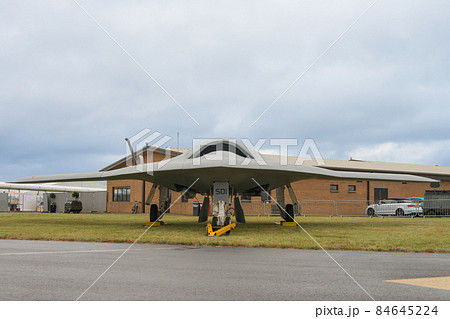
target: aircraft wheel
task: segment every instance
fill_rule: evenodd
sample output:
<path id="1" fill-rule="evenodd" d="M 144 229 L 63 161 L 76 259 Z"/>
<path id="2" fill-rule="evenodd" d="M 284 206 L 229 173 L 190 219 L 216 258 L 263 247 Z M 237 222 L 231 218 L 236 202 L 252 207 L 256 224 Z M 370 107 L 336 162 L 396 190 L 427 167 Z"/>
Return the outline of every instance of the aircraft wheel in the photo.
<path id="1" fill-rule="evenodd" d="M 294 212 L 293 205 L 291 204 L 287 204 L 286 207 L 286 216 L 285 218 L 286 222 L 293 222 L 294 220 Z"/>
<path id="2" fill-rule="evenodd" d="M 404 210 L 400 208 L 398 208 L 395 213 L 397 217 L 398 216 L 404 216 Z"/>
<path id="3" fill-rule="evenodd" d="M 374 216 L 375 214 L 375 212 L 373 208 L 369 208 L 367 211 L 367 215 L 370 216 Z"/>
<path id="4" fill-rule="evenodd" d="M 150 222 L 156 222 L 158 218 L 158 206 L 156 204 L 152 204 L 150 207 Z"/>

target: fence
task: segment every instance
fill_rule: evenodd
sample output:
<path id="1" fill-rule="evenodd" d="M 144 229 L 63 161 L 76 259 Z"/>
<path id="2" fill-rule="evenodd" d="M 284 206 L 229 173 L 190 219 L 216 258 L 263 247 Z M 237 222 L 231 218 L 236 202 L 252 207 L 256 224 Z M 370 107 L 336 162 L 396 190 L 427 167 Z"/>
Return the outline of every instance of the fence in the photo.
<path id="1" fill-rule="evenodd" d="M 336 207 L 336 215 L 339 216 L 368 216 L 366 212 L 369 206 L 374 205 L 374 201 L 360 200 L 340 200 L 335 203 Z"/>
<path id="2" fill-rule="evenodd" d="M 300 209 L 301 215 L 307 216 L 309 215 L 322 216 L 324 215 L 329 216 L 336 215 L 336 205 L 335 201 L 331 200 L 303 200 L 301 201 L 300 202 Z"/>
<path id="3" fill-rule="evenodd" d="M 8 206 L 7 211 L 42 211 L 42 195 L 37 194 L 27 193 L 13 192 L 15 193 L 6 193 L 8 197 L 7 204 Z"/>
<path id="4" fill-rule="evenodd" d="M 374 201 L 360 200 L 301 200 L 299 206 L 294 205 L 294 211 L 295 215 L 312 216 L 369 216 L 387 216 L 410 217 L 423 216 L 427 217 L 438 216 L 450 216 L 450 199 L 426 200 L 422 202 L 400 201 L 392 201 L 388 200 L 375 203 Z M 275 202 L 271 201 L 264 202 L 260 200 L 252 200 L 250 201 L 242 201 L 241 204 L 246 216 L 269 216 L 280 215 L 279 211 Z M 290 201 L 285 201 L 285 204 L 290 204 Z"/>
<path id="5" fill-rule="evenodd" d="M 241 205 L 246 216 L 279 216 L 280 212 L 277 205 L 274 201 L 268 201 L 254 200 L 249 201 L 241 201 Z M 300 207 L 294 204 L 294 215 L 300 215 Z M 293 203 L 290 201 L 285 201 L 285 205 Z"/>
<path id="6" fill-rule="evenodd" d="M 431 199 L 429 200 L 425 200 L 423 203 L 423 215 L 426 216 L 450 216 L 450 199 Z"/>
<path id="7" fill-rule="evenodd" d="M 373 201 L 361 200 L 301 200 L 298 205 L 294 205 L 294 214 L 306 216 L 367 216 L 402 216 L 406 217 L 417 216 L 450 216 L 450 199 L 438 200 L 426 200 L 422 203 L 409 201 L 402 203 L 392 200 L 383 201 L 382 204 Z M 244 200 L 240 202 L 246 216 L 279 216 L 280 212 L 274 200 L 264 202 L 259 200 Z M 171 208 L 171 212 L 176 214 L 193 215 L 193 206 L 192 202 L 185 202 L 179 201 Z M 293 203 L 289 200 L 285 200 L 285 205 Z M 196 212 L 198 215 L 199 207 Z"/>

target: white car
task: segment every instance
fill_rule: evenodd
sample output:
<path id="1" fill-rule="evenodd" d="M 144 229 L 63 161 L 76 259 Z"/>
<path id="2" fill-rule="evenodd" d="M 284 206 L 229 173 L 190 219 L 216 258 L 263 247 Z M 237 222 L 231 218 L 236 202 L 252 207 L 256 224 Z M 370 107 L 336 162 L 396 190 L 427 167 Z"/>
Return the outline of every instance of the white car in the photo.
<path id="1" fill-rule="evenodd" d="M 410 200 L 400 199 L 386 199 L 378 202 L 378 203 L 370 205 L 366 208 L 366 213 L 368 216 L 383 215 L 406 216 L 404 215 L 413 216 L 421 215 L 423 211 L 420 203 L 415 203 Z"/>

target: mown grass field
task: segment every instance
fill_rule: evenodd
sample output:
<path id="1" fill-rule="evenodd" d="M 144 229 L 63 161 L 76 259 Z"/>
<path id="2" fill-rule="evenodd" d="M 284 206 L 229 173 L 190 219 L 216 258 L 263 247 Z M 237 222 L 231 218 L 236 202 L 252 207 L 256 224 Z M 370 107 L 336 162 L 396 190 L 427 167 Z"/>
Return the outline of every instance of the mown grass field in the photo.
<path id="1" fill-rule="evenodd" d="M 450 253 L 450 218 L 407 218 L 297 217 L 297 221 L 327 250 L 351 250 Z M 149 215 L 99 214 L 45 214 L 1 213 L 0 218 L 0 239 L 56 240 L 131 243 L 143 233 Z M 315 249 L 320 249 L 299 227 L 283 227 L 274 224 L 281 218 L 273 217 L 246 217 L 247 224 L 239 224 L 230 236 L 218 237 L 206 237 L 205 224 L 197 224 L 196 217 L 167 215 L 163 218 L 165 226 L 152 228 L 141 238 L 140 243 L 193 245 L 231 246 Z"/>

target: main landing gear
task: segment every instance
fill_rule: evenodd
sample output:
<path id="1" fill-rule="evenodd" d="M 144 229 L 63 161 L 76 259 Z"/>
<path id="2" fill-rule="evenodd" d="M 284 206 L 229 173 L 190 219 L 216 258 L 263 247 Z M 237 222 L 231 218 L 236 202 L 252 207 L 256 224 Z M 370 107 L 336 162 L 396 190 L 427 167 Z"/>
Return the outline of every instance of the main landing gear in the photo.
<path id="1" fill-rule="evenodd" d="M 281 226 L 296 227 L 297 225 L 294 219 L 295 215 L 294 209 L 294 205 L 298 206 L 299 204 L 294 192 L 290 184 L 287 184 L 286 187 L 291 200 L 295 204 L 286 204 L 285 209 L 281 209 L 284 205 L 285 200 L 284 195 L 284 186 L 277 188 L 276 192 L 278 207 L 281 216 L 284 220 L 279 222 Z"/>
<path id="2" fill-rule="evenodd" d="M 159 220 L 160 216 L 160 212 L 158 209 L 158 205 L 154 204 L 153 203 L 150 207 L 150 221 L 146 223 L 146 226 L 150 226 L 155 227 L 163 225 L 164 223 L 163 221 Z"/>
<path id="3" fill-rule="evenodd" d="M 150 204 L 155 196 L 156 190 L 158 186 L 154 183 L 149 194 L 145 203 L 145 204 L 150 206 L 149 222 L 146 223 L 147 226 L 152 226 L 152 227 L 164 225 L 164 222 L 160 220 L 162 218 L 162 214 L 169 212 L 171 200 L 171 195 L 170 190 L 166 187 L 159 186 L 159 210 L 157 204 Z"/>

